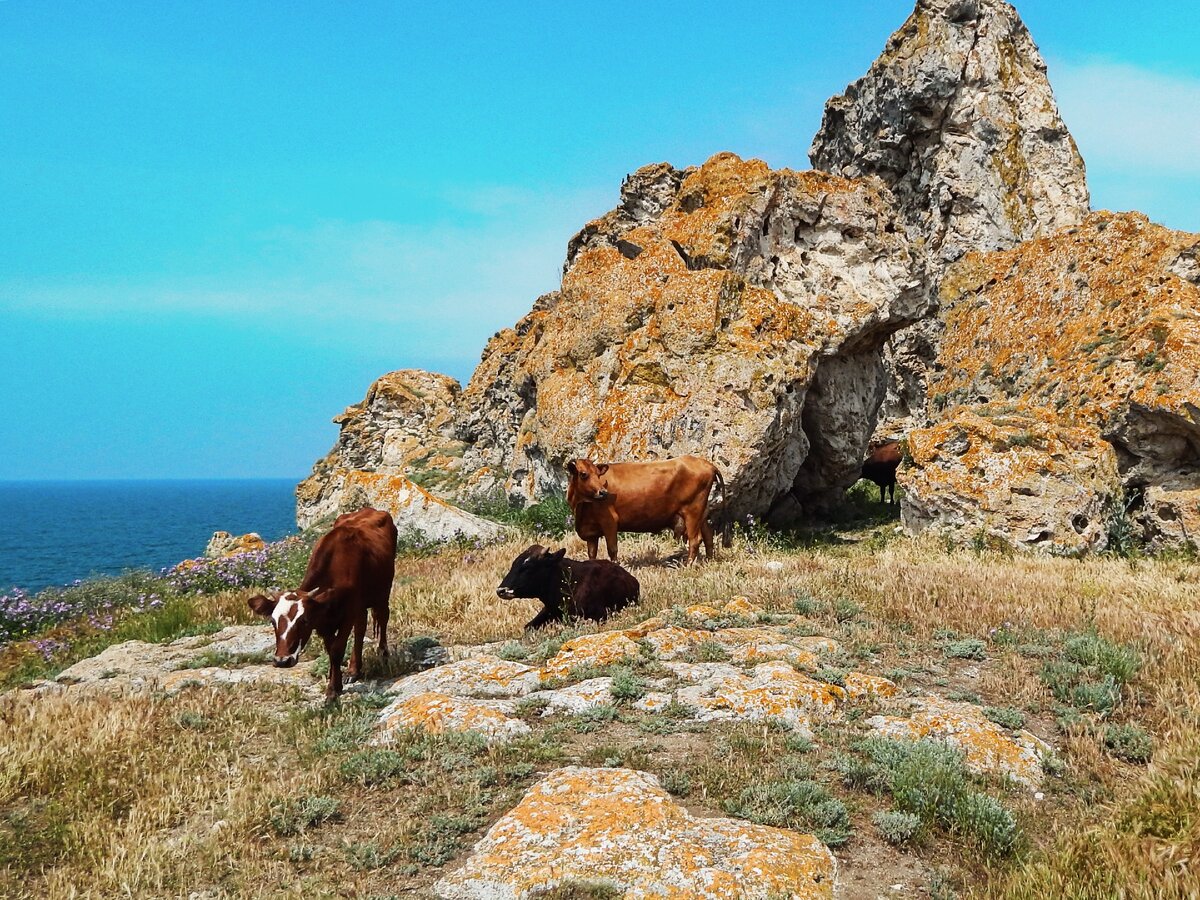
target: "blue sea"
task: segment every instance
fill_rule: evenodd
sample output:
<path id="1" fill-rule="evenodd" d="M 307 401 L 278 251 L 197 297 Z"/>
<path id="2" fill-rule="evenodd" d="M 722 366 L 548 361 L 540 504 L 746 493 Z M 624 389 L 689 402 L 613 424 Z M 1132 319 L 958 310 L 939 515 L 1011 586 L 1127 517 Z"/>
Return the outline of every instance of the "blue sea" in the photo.
<path id="1" fill-rule="evenodd" d="M 236 534 L 256 532 L 269 542 L 296 532 L 294 488 L 298 479 L 234 480 L 0 482 L 0 593 L 15 586 L 31 592 L 98 574 L 113 575 L 135 568 L 156 570 L 202 554 L 211 535 L 219 529 Z"/>

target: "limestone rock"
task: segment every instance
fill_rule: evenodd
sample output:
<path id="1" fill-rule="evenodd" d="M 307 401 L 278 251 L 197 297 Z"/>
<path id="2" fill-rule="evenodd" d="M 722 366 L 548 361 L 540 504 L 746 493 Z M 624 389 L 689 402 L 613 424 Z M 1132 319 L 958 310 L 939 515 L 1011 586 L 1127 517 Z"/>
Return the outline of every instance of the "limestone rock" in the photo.
<path id="1" fill-rule="evenodd" d="M 208 543 L 204 552 L 204 558 L 213 559 L 266 549 L 266 542 L 256 533 L 250 533 L 239 536 L 235 536 L 225 531 L 216 531 Z"/>
<path id="2" fill-rule="evenodd" d="M 53 682 L 44 683 L 43 689 L 50 690 L 65 687 L 73 691 L 93 690 L 107 692 L 162 690 L 171 693 L 193 684 L 271 684 L 291 686 L 312 697 L 320 695 L 322 689 L 314 672 L 315 661 L 304 661 L 289 669 L 281 669 L 268 664 L 276 642 L 270 628 L 258 625 L 228 627 L 214 634 L 186 637 L 164 644 L 130 641 L 108 647 L 97 655 L 80 661 L 62 671 Z"/>
<path id="3" fill-rule="evenodd" d="M 603 667 L 638 657 L 640 648 L 636 641 L 621 632 L 602 632 L 580 636 L 564 643 L 558 652 L 543 665 L 541 672 L 542 680 L 570 677 L 573 670 L 595 667 Z"/>
<path id="4" fill-rule="evenodd" d="M 879 176 L 894 193 L 913 241 L 922 241 L 930 279 L 929 310 L 934 311 L 937 280 L 944 267 L 969 251 L 1001 250 L 1081 221 L 1090 207 L 1083 160 L 1058 111 L 1039 50 L 1013 7 L 1003 0 L 919 0 L 911 16 L 891 38 L 868 72 L 828 102 L 810 153 L 814 167 L 848 177 Z M 925 425 L 926 384 L 941 332 L 936 319 L 929 318 L 894 335 L 883 353 L 888 382 L 876 440 L 901 436 L 912 424 Z"/>
<path id="5" fill-rule="evenodd" d="M 696 718 L 702 721 L 729 719 L 744 721 L 774 720 L 788 724 L 800 733 L 811 736 L 810 722 L 814 719 L 829 719 L 840 717 L 840 704 L 845 698 L 845 691 L 839 687 L 816 681 L 798 672 L 788 664 L 781 662 L 767 662 L 756 666 L 748 673 L 727 665 L 713 663 L 714 668 L 706 670 L 697 664 L 686 669 L 675 668 L 681 664 L 667 664 L 676 674 L 696 683 L 675 692 L 679 701 L 700 711 Z"/>
<path id="6" fill-rule="evenodd" d="M 1043 461 L 1051 480 L 1070 468 L 1080 473 L 1090 458 L 1097 499 L 1069 512 L 1095 523 L 1101 494 L 1118 494 L 1110 485 L 1114 460 L 1124 491 L 1123 503 L 1151 546 L 1198 545 L 1200 467 L 1200 279 L 1188 276 L 1200 247 L 1200 235 L 1170 231 L 1135 213 L 1092 213 L 1081 225 L 1003 252 L 969 255 L 945 273 L 940 291 L 945 332 L 931 389 L 931 407 L 944 410 L 931 429 L 909 437 L 913 458 L 946 460 L 962 442 L 960 403 L 982 410 L 1014 405 L 1021 415 L 1058 418 L 1055 458 Z M 963 503 L 971 485 L 902 469 L 900 477 L 921 495 L 905 519 L 918 528 L 922 521 L 939 521 L 951 528 L 953 519 L 938 508 Z M 1063 501 L 1061 492 L 1053 489 L 1042 503 L 1028 499 L 999 514 L 1013 522 L 1005 530 L 1018 533 L 1029 502 L 1043 507 Z M 1002 456 L 1011 456 L 1010 441 L 993 454 L 980 446 L 974 465 L 995 468 Z M 934 500 L 935 492 L 954 493 Z M 929 477 L 928 491 L 919 483 Z M 1103 545 L 1089 536 L 1090 546 Z"/>
<path id="7" fill-rule="evenodd" d="M 516 807 L 492 826 L 463 866 L 434 885 L 437 895 L 448 900 L 496 898 L 523 900 L 574 881 L 606 884 L 625 897 L 744 898 L 751 900 L 785 896 L 801 900 L 833 897 L 837 868 L 833 855 L 816 837 L 731 819 L 695 817 L 676 803 L 651 774 L 624 769 L 591 769 L 573 766 L 557 770 L 532 788 Z"/>
<path id="8" fill-rule="evenodd" d="M 564 688 L 538 691 L 535 696 L 545 700 L 547 704 L 541 715 L 552 715 L 558 713 L 575 715 L 600 706 L 612 704 L 614 700 L 611 691 L 612 678 L 608 677 L 599 677 L 584 680 Z"/>
<path id="9" fill-rule="evenodd" d="M 539 669 L 483 653 L 436 667 L 398 680 L 387 689 L 389 693 L 405 698 L 431 692 L 460 697 L 480 696 L 502 698 L 522 697 L 539 685 Z"/>
<path id="10" fill-rule="evenodd" d="M 1043 774 L 1041 758 L 1052 749 L 1043 741 L 1026 730 L 1009 732 L 986 718 L 980 708 L 968 703 L 959 703 L 932 697 L 909 700 L 912 714 L 908 717 L 879 715 L 868 719 L 867 723 L 874 731 L 885 736 L 913 741 L 929 738 L 944 741 L 964 752 L 964 765 L 972 771 L 995 776 L 1003 775 L 1034 789 L 1041 784 Z"/>
<path id="11" fill-rule="evenodd" d="M 419 729 L 435 734 L 450 732 L 469 732 L 481 735 L 490 743 L 501 743 L 532 732 L 528 724 L 505 714 L 511 711 L 511 702 L 506 701 L 469 699 L 436 692 L 426 692 L 398 698 L 380 712 L 372 744 L 386 745 L 393 740 L 395 732 L 402 729 Z"/>
<path id="12" fill-rule="evenodd" d="M 461 485 L 461 459 L 465 445 L 454 437 L 454 409 L 461 391 L 457 382 L 449 377 L 416 370 L 402 370 L 385 375 L 372 384 L 363 402 L 350 407 L 333 420 L 342 427 L 336 444 L 329 454 L 315 464 L 313 474 L 297 487 L 297 522 L 303 528 L 323 519 L 368 505 L 391 512 L 401 533 L 414 532 L 432 541 L 446 541 L 457 536 L 492 540 L 503 531 L 500 527 L 451 505 L 430 491 L 450 494 Z"/>
<path id="13" fill-rule="evenodd" d="M 1121 492 L 1115 452 L 1093 426 L 1068 424 L 1044 408 L 993 404 L 955 408 L 930 428 L 916 430 L 907 437 L 911 464 L 902 469 L 899 479 L 906 492 L 901 512 L 903 525 L 914 533 L 930 530 L 963 545 L 985 538 L 1013 547 L 1073 555 L 1105 548 L 1107 542 L 1106 519 Z"/>
<path id="14" fill-rule="evenodd" d="M 563 463 L 576 455 L 607 459 L 651 459 L 692 453 L 713 459 L 724 473 L 729 511 L 762 515 L 788 496 L 816 505 L 853 481 L 882 390 L 878 351 L 889 334 L 915 318 L 923 303 L 915 264 L 886 192 L 870 181 L 853 182 L 819 173 L 770 170 L 765 164 L 719 153 L 701 167 L 673 174 L 659 165 L 636 174 L 618 209 L 586 227 L 574 241 L 560 292 L 542 298 L 525 320 L 493 339 L 462 397 L 466 468 L 508 473 L 508 491 L 532 499 L 563 488 Z M 649 196 L 633 196 L 646 184 Z"/>

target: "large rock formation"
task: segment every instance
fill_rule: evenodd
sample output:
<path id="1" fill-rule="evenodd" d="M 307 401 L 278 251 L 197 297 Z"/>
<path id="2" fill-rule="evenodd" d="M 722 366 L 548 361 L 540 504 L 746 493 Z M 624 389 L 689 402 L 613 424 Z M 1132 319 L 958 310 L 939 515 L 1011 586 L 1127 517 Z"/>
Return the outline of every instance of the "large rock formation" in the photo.
<path id="1" fill-rule="evenodd" d="M 517 328 L 494 337 L 462 399 L 467 468 L 507 473 L 506 489 L 529 498 L 560 488 L 565 461 L 584 454 L 606 459 L 652 459 L 691 453 L 712 458 L 724 472 L 733 513 L 766 513 L 788 497 L 803 505 L 817 504 L 853 482 L 883 392 L 878 352 L 889 334 L 914 318 L 921 308 L 921 283 L 888 192 L 870 180 L 851 181 L 817 172 L 772 171 L 764 164 L 721 153 L 697 169 L 677 171 L 663 165 L 646 167 L 625 183 L 619 208 L 586 226 L 571 242 L 561 291 L 543 298 Z"/>
<path id="2" fill-rule="evenodd" d="M 1152 547 L 1200 543 L 1200 254 L 1200 235 L 1169 231 L 1138 214 L 1092 213 L 1083 224 L 1002 252 L 970 255 L 946 271 L 941 284 L 943 339 L 930 395 L 935 422 L 911 436 L 913 467 L 901 470 L 901 481 L 909 492 L 904 519 L 917 529 L 929 524 L 981 527 L 1018 545 L 1033 542 L 1103 548 L 1107 535 L 1096 513 L 1120 520 L 1126 513 Z M 984 500 L 985 489 L 1004 460 L 1025 459 L 1027 478 L 1008 501 Z M 982 414 L 994 421 L 990 427 L 964 427 Z M 1033 453 L 1044 459 L 1030 468 Z"/>
<path id="3" fill-rule="evenodd" d="M 894 191 L 913 241 L 922 241 L 931 282 L 930 307 L 933 312 L 937 279 L 944 266 L 972 250 L 999 250 L 1079 222 L 1090 208 L 1083 161 L 1059 114 L 1038 49 L 1013 7 L 1002 0 L 919 0 L 912 15 L 892 37 L 867 74 L 829 101 L 810 153 L 814 167 L 847 177 L 878 176 Z M 935 318 L 898 333 L 886 351 L 889 381 L 883 419 L 923 418 L 927 369 L 936 353 L 938 335 Z M 903 430 L 904 425 L 890 422 L 884 430 Z"/>
<path id="4" fill-rule="evenodd" d="M 888 191 L 872 179 L 852 181 L 818 172 L 771 171 L 764 163 L 720 153 L 701 167 L 680 171 L 663 164 L 644 168 L 625 182 L 619 208 L 586 226 L 570 243 L 562 288 L 539 299 L 525 319 L 492 338 L 471 381 L 461 395 L 450 380 L 413 372 L 397 373 L 378 382 L 364 402 L 343 414 L 339 443 L 300 490 L 301 519 L 344 505 L 344 483 L 377 480 L 383 474 L 418 482 L 444 498 L 459 499 L 497 489 L 529 501 L 563 489 L 563 466 L 569 458 L 652 459 L 691 453 L 711 458 L 724 470 L 731 513 L 787 516 L 829 500 L 854 481 L 883 391 L 880 349 L 890 334 L 919 315 L 924 284 Z"/>

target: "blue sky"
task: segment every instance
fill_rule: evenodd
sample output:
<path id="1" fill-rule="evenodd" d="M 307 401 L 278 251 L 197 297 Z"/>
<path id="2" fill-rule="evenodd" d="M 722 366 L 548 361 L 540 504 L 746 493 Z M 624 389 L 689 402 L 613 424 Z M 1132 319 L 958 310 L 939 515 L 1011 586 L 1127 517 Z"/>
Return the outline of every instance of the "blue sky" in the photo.
<path id="1" fill-rule="evenodd" d="M 401 367 L 429 368 L 467 379 L 488 336 L 524 315 L 538 294 L 556 288 L 567 240 L 584 222 L 613 206 L 622 176 L 648 162 L 695 164 L 723 149 L 802 169 L 826 99 L 862 73 L 911 10 L 911 0 L 846 0 L 836 3 L 759 2 L 745 15 L 726 2 L 435 4 L 301 2 L 93 3 L 0 0 L 0 327 L 7 363 L 0 368 L 0 479 L 54 478 L 303 476 L 337 436 L 331 417 L 362 396 L 374 376 Z M 1062 111 L 1087 161 L 1094 206 L 1140 210 L 1172 227 L 1200 232 L 1200 20 L 1186 3 L 1024 1 L 1017 4 L 1046 58 Z"/>

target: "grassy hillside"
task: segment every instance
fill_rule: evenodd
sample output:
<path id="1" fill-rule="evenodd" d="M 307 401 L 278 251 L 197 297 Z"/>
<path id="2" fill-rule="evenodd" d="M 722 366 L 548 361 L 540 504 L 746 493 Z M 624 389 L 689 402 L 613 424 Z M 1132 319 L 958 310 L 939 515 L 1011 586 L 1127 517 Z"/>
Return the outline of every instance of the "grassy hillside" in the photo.
<path id="1" fill-rule="evenodd" d="M 603 627 L 627 627 L 660 611 L 746 596 L 769 611 L 798 612 L 842 650 L 817 677 L 833 683 L 850 668 L 886 675 L 907 692 L 930 692 L 979 705 L 1005 727 L 1025 727 L 1055 746 L 1042 796 L 966 774 L 953 753 L 918 758 L 863 739 L 855 713 L 840 727 L 822 727 L 811 742 L 780 728 L 755 724 L 693 723 L 667 709 L 651 714 L 631 707 L 650 673 L 627 667 L 615 703 L 578 716 L 540 717 L 535 703 L 522 710 L 534 733 L 500 748 L 469 738 L 409 734 L 387 750 L 366 745 L 373 716 L 386 699 L 370 691 L 315 708 L 282 688 L 197 686 L 177 694 L 36 693 L 17 687 L 121 638 L 160 640 L 253 620 L 243 605 L 252 588 L 199 580 L 163 591 L 159 604 L 96 602 L 85 617 L 25 636 L 0 650 L 0 678 L 10 688 L 0 701 L 0 895 L 18 897 L 73 896 L 406 896 L 423 891 L 541 776 L 562 764 L 625 765 L 656 773 L 665 787 L 697 814 L 734 816 L 815 833 L 836 850 L 847 897 L 872 896 L 897 882 L 942 897 L 1183 897 L 1200 892 L 1200 683 L 1200 614 L 1195 607 L 1200 568 L 1188 560 L 1050 559 L 961 551 L 899 537 L 889 523 L 786 541 L 760 531 L 743 532 L 717 562 L 682 570 L 666 564 L 676 548 L 664 537 L 626 537 L 620 542 L 624 559 L 643 584 L 643 603 Z M 434 637 L 444 644 L 500 643 L 499 656 L 543 660 L 579 628 L 521 635 L 537 601 L 500 601 L 493 589 L 529 536 L 492 547 L 402 553 L 392 599 L 392 636 L 398 640 Z M 302 568 L 306 547 L 296 543 L 259 580 L 285 579 Z M 120 579 L 90 591 L 120 593 Z M 385 674 L 368 648 L 369 674 Z M 573 535 L 567 542 L 571 556 L 584 555 Z M 582 886 L 573 896 L 604 896 Z"/>

